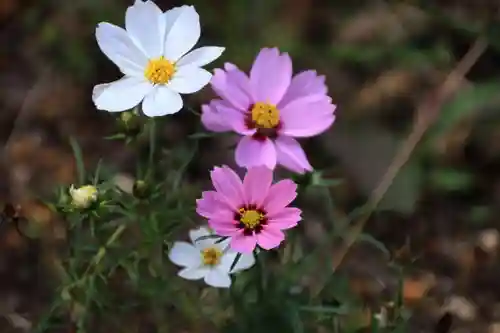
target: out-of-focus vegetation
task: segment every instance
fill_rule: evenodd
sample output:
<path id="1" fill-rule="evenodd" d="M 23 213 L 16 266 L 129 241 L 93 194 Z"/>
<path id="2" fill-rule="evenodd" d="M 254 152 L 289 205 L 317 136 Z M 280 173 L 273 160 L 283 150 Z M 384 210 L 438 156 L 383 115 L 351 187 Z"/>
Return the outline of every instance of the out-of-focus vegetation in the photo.
<path id="1" fill-rule="evenodd" d="M 131 2 L 120 0 L 25 1 L 5 0 L 0 3 L 1 42 L 0 71 L 4 157 L 1 199 L 21 204 L 26 220 L 20 227 L 30 238 L 21 237 L 11 223 L 1 224 L 0 297 L 1 332 L 73 332 L 83 320 L 89 332 L 273 332 L 277 331 L 308 332 L 500 332 L 500 267 L 498 263 L 500 188 L 500 5 L 495 1 L 401 1 L 247 0 L 193 1 L 202 19 L 204 44 L 226 46 L 226 51 L 216 67 L 228 60 L 247 70 L 260 47 L 276 46 L 292 55 L 295 71 L 314 69 L 327 77 L 330 95 L 337 105 L 337 120 L 329 132 L 303 143 L 314 166 L 335 183 L 308 187 L 299 203 L 304 210 L 304 222 L 278 257 L 274 251 L 266 254 L 271 266 L 266 291 L 247 288 L 262 273 L 256 270 L 236 278 L 234 293 L 222 292 L 176 278 L 174 266 L 157 261 L 163 249 L 157 235 L 170 232 L 162 221 L 182 221 L 181 232 L 201 222 L 187 207 L 207 185 L 208 168 L 232 161 L 234 141 L 231 136 L 187 138 L 193 133 L 202 131 L 197 116 L 186 111 L 157 123 L 157 154 L 168 161 L 158 167 L 170 187 L 169 205 L 177 208 L 143 221 L 138 226 L 152 244 L 135 247 L 135 229 L 125 234 L 129 243 L 111 251 L 94 277 L 70 293 L 66 287 L 81 277 L 61 274 L 61 266 L 79 273 L 86 262 L 72 262 L 66 250 L 78 248 L 83 259 L 90 261 L 112 233 L 114 225 L 101 225 L 103 238 L 94 237 L 90 228 L 75 233 L 70 220 L 61 218 L 42 203 L 59 186 L 78 182 L 75 161 L 68 137 L 75 137 L 81 146 L 88 175 L 92 179 L 100 158 L 99 177 L 130 192 L 134 180 L 146 176 L 134 167 L 140 160 L 144 170 L 149 155 L 147 131 L 131 143 L 102 139 L 123 130 L 114 115 L 94 110 L 91 99 L 92 86 L 117 79 L 119 72 L 98 49 L 94 35 L 96 23 L 106 21 L 123 26 L 124 11 Z M 425 131 L 365 225 L 359 240 L 346 251 L 345 241 L 358 220 L 359 208 L 376 192 L 388 169 L 409 145 L 422 117 L 428 120 Z M 442 86 L 447 79 L 457 83 L 460 77 L 448 76 L 479 38 L 485 47 L 450 96 L 443 99 Z M 118 259 L 129 258 L 135 256 L 138 267 L 112 271 Z M 212 96 L 209 88 L 187 99 L 190 105 L 197 106 Z M 309 253 L 315 253 L 307 269 L 285 271 Z M 185 2 L 157 0 L 163 11 Z M 165 205 L 161 198 L 153 199 L 155 207 Z M 282 289 L 294 282 L 292 290 Z"/>

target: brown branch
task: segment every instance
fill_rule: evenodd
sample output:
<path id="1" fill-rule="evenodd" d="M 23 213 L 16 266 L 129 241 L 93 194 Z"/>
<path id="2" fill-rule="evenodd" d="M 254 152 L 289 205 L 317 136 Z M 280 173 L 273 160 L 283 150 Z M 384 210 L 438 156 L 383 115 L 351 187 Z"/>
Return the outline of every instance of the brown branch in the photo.
<path id="1" fill-rule="evenodd" d="M 427 130 L 438 118 L 441 109 L 443 105 L 458 89 L 463 83 L 464 77 L 487 48 L 487 42 L 483 37 L 479 37 L 449 75 L 440 87 L 434 92 L 418 107 L 413 129 L 392 161 L 388 169 L 367 202 L 363 214 L 354 225 L 346 238 L 345 245 L 333 256 L 333 272 L 339 267 L 351 247 L 356 241 L 363 230 L 370 217 L 381 201 L 397 175 L 401 169 L 407 162 L 418 144 Z M 316 289 L 316 294 L 320 292 L 322 288 Z"/>

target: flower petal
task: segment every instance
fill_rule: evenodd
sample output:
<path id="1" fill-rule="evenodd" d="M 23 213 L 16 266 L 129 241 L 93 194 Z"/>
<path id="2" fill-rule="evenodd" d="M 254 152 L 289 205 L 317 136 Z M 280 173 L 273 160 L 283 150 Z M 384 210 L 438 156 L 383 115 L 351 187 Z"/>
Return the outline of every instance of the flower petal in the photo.
<path id="1" fill-rule="evenodd" d="M 246 253 L 241 255 L 233 269 L 230 273 L 234 273 L 245 270 L 251 267 L 255 264 L 255 258 L 253 253 Z M 238 254 L 239 253 L 232 250 L 230 248 L 223 257 L 220 264 L 218 268 L 222 269 L 224 271 L 229 272 Z"/>
<path id="2" fill-rule="evenodd" d="M 153 2 L 149 0 L 145 2 L 141 0 L 136 0 L 133 6 L 128 7 L 126 13 L 125 22 L 126 30 L 132 38 L 136 45 L 142 49 L 149 58 L 157 58 L 161 56 L 163 51 L 163 44 L 165 36 L 166 24 L 161 9 Z"/>
<path id="3" fill-rule="evenodd" d="M 271 217 L 275 214 L 278 213 L 291 203 L 295 199 L 297 195 L 297 185 L 292 180 L 286 179 L 278 182 L 272 185 L 268 191 L 267 196 L 264 200 L 263 204 L 268 216 Z"/>
<path id="4" fill-rule="evenodd" d="M 215 191 L 204 191 L 202 194 L 202 198 L 196 200 L 196 212 L 200 215 L 204 217 L 209 219 L 230 220 L 234 217 L 234 212 L 231 204 L 227 202 L 225 196 Z"/>
<path id="5" fill-rule="evenodd" d="M 153 86 L 148 82 L 142 79 L 127 76 L 113 82 L 105 84 L 101 84 L 94 87 L 92 97 L 94 103 L 99 110 L 105 110 L 111 112 L 121 112 L 132 108 L 138 105 L 153 88 Z"/>
<path id="6" fill-rule="evenodd" d="M 315 101 L 321 99 L 325 97 L 327 93 L 327 89 L 324 76 L 318 76 L 316 72 L 317 71 L 310 70 L 304 71 L 293 77 L 290 85 L 285 95 L 282 99 L 279 104 L 280 109 L 285 107 L 289 103 L 297 99 L 306 98 L 310 101 Z"/>
<path id="7" fill-rule="evenodd" d="M 238 229 L 237 224 L 237 222 L 232 219 L 228 220 L 209 219 L 208 222 L 209 225 L 215 232 L 218 235 L 226 237 L 231 237 L 240 233 L 240 229 Z"/>
<path id="8" fill-rule="evenodd" d="M 300 145 L 298 141 L 291 137 L 279 136 L 275 141 L 277 155 L 277 159 L 278 163 L 288 169 L 297 173 L 301 174 L 312 171 L 313 169 L 307 158 L 304 151 Z"/>
<path id="9" fill-rule="evenodd" d="M 243 186 L 240 178 L 233 170 L 226 166 L 221 167 L 216 167 L 212 170 L 210 174 L 213 185 L 216 190 L 235 211 L 239 209 L 244 202 Z"/>
<path id="10" fill-rule="evenodd" d="M 250 80 L 253 92 L 253 95 L 256 101 L 267 102 L 274 104 L 278 104 L 286 92 L 290 84 L 292 76 L 292 63 L 288 53 L 280 54 L 277 48 L 270 49 L 268 48 L 263 48 L 257 56 L 250 72 Z"/>
<path id="11" fill-rule="evenodd" d="M 253 253 L 245 253 L 241 255 L 239 260 L 236 264 L 231 273 L 235 273 L 241 271 L 251 268 L 255 263 L 256 261 L 254 256 Z"/>
<path id="12" fill-rule="evenodd" d="M 241 111 L 248 111 L 252 101 L 250 82 L 246 74 L 236 68 L 233 64 L 232 66 L 226 66 L 226 71 L 219 69 L 214 69 L 214 74 L 211 81 L 211 85 L 213 89 L 218 95 L 237 109 Z"/>
<path id="13" fill-rule="evenodd" d="M 96 29 L 96 38 L 101 51 L 120 68 L 121 72 L 127 75 L 142 77 L 144 76 L 144 70 L 147 64 L 148 60 L 146 56 L 134 43 L 130 38 L 125 30 L 117 26 L 104 22 L 99 24 Z"/>
<path id="14" fill-rule="evenodd" d="M 268 194 L 269 189 L 271 186 L 273 178 L 273 174 L 272 170 L 265 166 L 258 166 L 249 168 L 245 176 L 243 183 L 244 192 L 246 204 L 254 204 L 260 207 Z"/>
<path id="15" fill-rule="evenodd" d="M 211 269 L 204 279 L 205 283 L 211 286 L 219 288 L 229 288 L 231 284 L 231 280 L 228 273 L 223 271 L 216 268 L 215 269 Z"/>
<path id="16" fill-rule="evenodd" d="M 187 66 L 185 65 L 201 67 L 212 62 L 221 56 L 225 48 L 221 47 L 202 47 L 194 50 L 188 53 L 181 58 L 177 63 L 178 66 Z"/>
<path id="17" fill-rule="evenodd" d="M 153 117 L 169 115 L 176 113 L 182 109 L 183 105 L 183 101 L 180 95 L 176 92 L 168 88 L 169 87 L 159 85 L 154 88 L 144 99 L 142 107 L 143 112 L 146 116 Z"/>
<path id="18" fill-rule="evenodd" d="M 244 235 L 242 231 L 240 231 L 237 235 L 233 236 L 231 240 L 231 249 L 237 252 L 244 253 L 251 253 L 255 248 L 257 241 L 257 239 L 255 235 L 250 235 L 248 236 Z"/>
<path id="19" fill-rule="evenodd" d="M 309 137 L 317 135 L 325 131 L 331 126 L 335 119 L 334 112 L 336 107 L 331 103 L 331 99 L 327 97 L 322 98 L 322 99 L 312 102 L 305 98 L 295 100 L 289 103 L 285 108 L 281 109 L 280 118 L 282 123 L 282 127 L 279 132 L 284 135 L 295 137 Z"/>
<path id="20" fill-rule="evenodd" d="M 292 228 L 296 226 L 301 219 L 301 210 L 297 208 L 293 207 L 287 207 L 280 210 L 278 213 L 268 214 L 269 218 L 269 224 L 273 228 L 277 228 L 283 230 Z"/>
<path id="21" fill-rule="evenodd" d="M 258 234 L 256 236 L 257 240 L 257 244 L 263 249 L 268 250 L 278 247 L 284 239 L 285 237 L 283 232 L 277 228 L 274 228 L 268 225 Z"/>
<path id="22" fill-rule="evenodd" d="M 239 166 L 248 168 L 255 166 L 264 165 L 273 170 L 276 165 L 276 150 L 274 144 L 270 139 L 266 138 L 263 140 L 257 140 L 250 136 L 246 136 L 241 139 L 236 148 L 235 157 L 236 162 Z"/>
<path id="23" fill-rule="evenodd" d="M 167 85 L 167 87 L 179 93 L 188 94 L 196 92 L 200 90 L 209 83 L 212 76 L 208 71 L 199 67 L 193 66 L 182 66 L 184 67 L 179 67 L 171 81 Z"/>
<path id="24" fill-rule="evenodd" d="M 198 267 L 202 264 L 201 259 L 200 251 L 192 245 L 186 242 L 175 242 L 172 248 L 169 252 L 169 258 L 174 264 L 185 267 Z"/>
<path id="25" fill-rule="evenodd" d="M 230 126 L 226 120 L 217 109 L 216 105 L 223 102 L 219 100 L 215 100 L 207 104 L 202 105 L 202 110 L 201 121 L 205 128 L 211 131 L 216 132 L 224 132 L 232 130 L 232 126 Z"/>
<path id="26" fill-rule="evenodd" d="M 194 47 L 200 36 L 200 23 L 198 14 L 193 6 L 182 6 L 172 12 L 167 12 L 164 17 L 168 31 L 166 33 L 163 55 L 169 60 L 175 62 L 181 58 L 185 54 Z"/>
<path id="27" fill-rule="evenodd" d="M 201 267 L 197 268 L 185 268 L 178 272 L 178 276 L 179 276 L 185 279 L 192 280 L 197 280 L 203 278 L 210 272 L 209 268 L 205 267 Z"/>
<path id="28" fill-rule="evenodd" d="M 189 232 L 189 236 L 194 246 L 199 250 L 201 250 L 207 247 L 212 246 L 214 245 L 217 239 L 217 237 L 211 237 L 207 238 L 206 236 L 211 236 L 209 235 L 215 236 L 208 228 L 204 227 L 199 227 L 201 228 L 190 230 Z"/>
<path id="29" fill-rule="evenodd" d="M 251 129 L 247 127 L 246 120 L 246 115 L 241 111 L 236 109 L 232 106 L 229 106 L 225 103 L 219 103 L 214 105 L 219 113 L 225 120 L 227 124 L 231 126 L 232 130 L 239 134 L 244 135 L 252 135 L 257 132 L 255 129 Z"/>

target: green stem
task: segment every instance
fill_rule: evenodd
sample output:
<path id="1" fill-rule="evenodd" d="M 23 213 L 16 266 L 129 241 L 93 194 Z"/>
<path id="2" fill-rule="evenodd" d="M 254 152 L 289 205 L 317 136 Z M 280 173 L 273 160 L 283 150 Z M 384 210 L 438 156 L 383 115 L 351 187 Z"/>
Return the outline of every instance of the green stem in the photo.
<path id="1" fill-rule="evenodd" d="M 154 162 L 154 157 L 156 146 L 156 124 L 154 119 L 151 119 L 150 123 L 149 134 L 149 147 L 148 168 L 148 172 L 147 170 L 148 175 L 152 173 Z"/>
<path id="2" fill-rule="evenodd" d="M 105 256 L 107 252 L 107 248 L 115 243 L 115 242 L 125 230 L 127 225 L 123 224 L 121 225 L 120 225 L 108 239 L 105 245 L 101 247 L 100 248 L 97 254 L 92 258 L 91 263 L 87 268 L 84 274 L 83 275 L 81 280 L 84 280 L 88 275 L 92 267 L 97 267 Z"/>

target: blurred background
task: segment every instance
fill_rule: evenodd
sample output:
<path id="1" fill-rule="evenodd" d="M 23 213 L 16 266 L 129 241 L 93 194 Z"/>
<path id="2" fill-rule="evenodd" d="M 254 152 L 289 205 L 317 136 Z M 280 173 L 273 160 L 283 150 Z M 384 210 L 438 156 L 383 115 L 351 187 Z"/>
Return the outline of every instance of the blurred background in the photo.
<path id="1" fill-rule="evenodd" d="M 358 0 L 352 1 L 312 0 L 198 0 L 189 2 L 158 0 L 157 4 L 164 10 L 183 4 L 195 4 L 201 18 L 202 36 L 200 44 L 226 46 L 226 51 L 214 66 L 230 61 L 247 70 L 261 47 L 278 47 L 292 56 L 295 72 L 311 68 L 326 76 L 330 95 L 337 106 L 337 121 L 327 133 L 304 142 L 314 167 L 343 182 L 330 189 L 337 215 L 346 214 L 363 203 L 378 184 L 398 151 L 414 127 L 417 109 L 436 91 L 477 38 L 486 37 L 488 46 L 469 72 L 455 94 L 440 107 L 437 117 L 384 197 L 379 208 L 367 224 L 366 231 L 386 246 L 392 254 L 405 252 L 404 301 L 413 311 L 412 326 L 416 332 L 438 332 L 434 326 L 446 312 L 453 318 L 449 332 L 500 333 L 500 264 L 498 260 L 500 193 L 500 3 L 493 0 L 420 1 Z M 125 8 L 132 2 L 123 0 L 0 0 L 0 136 L 4 143 L 0 200 L 22 204 L 25 215 L 52 230 L 46 239 L 33 242 L 21 238 L 11 226 L 2 224 L 0 246 L 0 296 L 1 332 L 29 332 L 36 317 L 46 309 L 50 285 L 43 266 L 51 257 L 51 242 L 62 237 L 55 218 L 37 199 L 51 193 L 55 185 L 75 182 L 75 165 L 67 138 L 74 136 L 80 143 L 89 167 L 102 157 L 111 168 L 120 172 L 121 181 L 130 182 L 137 153 L 120 142 L 101 139 L 116 132 L 116 116 L 95 109 L 91 99 L 92 88 L 95 84 L 117 80 L 120 71 L 99 51 L 94 35 L 96 23 L 106 21 L 123 26 Z M 387 269 L 387 262 L 360 250 L 347 257 L 344 268 L 352 273 L 349 281 L 351 289 L 369 301 L 382 299 L 386 289 L 394 288 L 395 279 Z M 201 148 L 188 168 L 188 182 L 206 182 L 208 169 L 215 164 L 232 163 L 234 137 L 217 137 L 200 140 Z M 160 130 L 167 145 L 176 146 L 198 127 L 198 119 L 193 113 L 183 112 L 169 118 Z M 305 198 L 304 236 L 313 245 L 325 228 L 324 214 L 316 210 L 317 197 Z M 187 100 L 190 105 L 198 106 L 212 98 L 211 90 L 207 88 Z"/>

